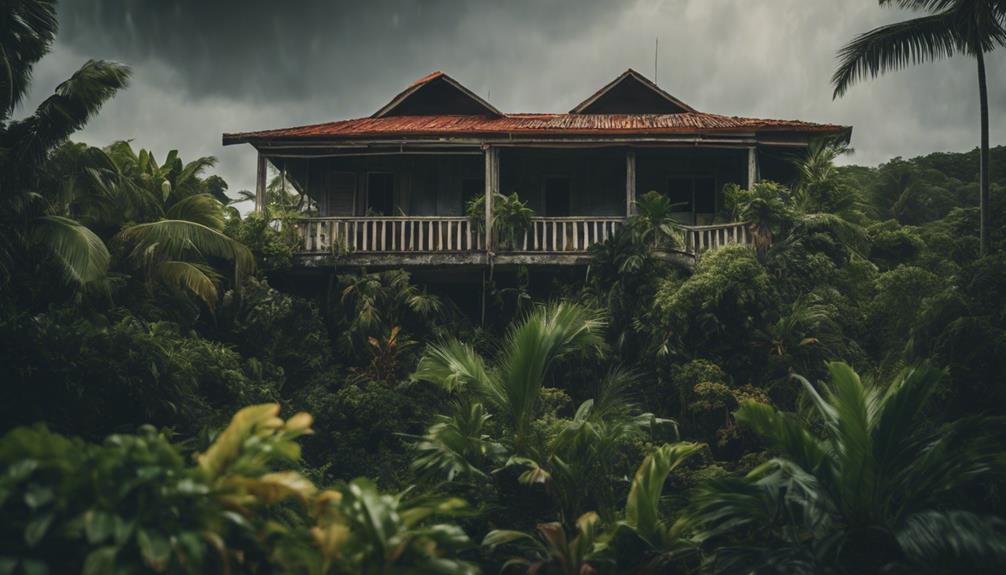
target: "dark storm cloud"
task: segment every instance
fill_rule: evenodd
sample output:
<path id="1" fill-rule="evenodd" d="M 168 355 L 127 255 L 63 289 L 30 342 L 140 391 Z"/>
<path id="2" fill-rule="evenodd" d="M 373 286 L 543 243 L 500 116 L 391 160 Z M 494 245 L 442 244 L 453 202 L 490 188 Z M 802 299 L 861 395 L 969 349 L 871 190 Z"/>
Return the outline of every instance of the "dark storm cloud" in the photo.
<path id="1" fill-rule="evenodd" d="M 909 156 L 931 151 L 971 149 L 977 141 L 977 96 L 973 61 L 961 57 L 896 73 L 854 87 L 846 98 L 832 102 L 829 82 L 836 50 L 856 34 L 906 16 L 869 0 L 661 0 L 359 1 L 64 0 L 60 8 L 61 28 L 54 51 L 37 67 L 32 100 L 36 102 L 89 57 L 120 60 L 134 67 L 133 84 L 112 101 L 78 138 L 97 145 L 127 138 L 162 155 L 175 147 L 186 157 L 214 155 L 220 158 L 219 171 L 237 190 L 252 185 L 255 156 L 248 146 L 221 147 L 221 132 L 271 128 L 369 115 L 413 80 L 436 69 L 444 70 L 504 111 L 565 111 L 629 66 L 652 76 L 655 38 L 659 37 L 659 84 L 701 111 L 854 124 L 855 163 L 875 164 L 896 155 Z M 989 58 L 994 143 L 1003 143 L 1006 125 L 998 121 L 1006 107 L 1006 54 L 1005 50 Z"/>
<path id="2" fill-rule="evenodd" d="M 488 47 L 497 52 L 496 40 L 521 45 L 531 27 L 535 37 L 560 39 L 575 35 L 618 14 L 619 3 L 600 0 L 565 2 L 529 0 L 482 4 L 454 1 L 281 2 L 265 0 L 237 2 L 210 2 L 203 0 L 150 1 L 108 0 L 100 2 L 77 1 L 64 4 L 61 11 L 61 41 L 77 51 L 96 51 L 136 60 L 156 59 L 183 71 L 183 87 L 195 95 L 216 95 L 275 100 L 300 100 L 323 89 L 328 95 L 343 95 L 375 78 L 390 78 L 399 86 L 418 65 L 424 71 L 439 64 L 431 55 L 465 54 L 470 62 Z M 467 38 L 467 28 L 479 29 L 477 37 Z"/>

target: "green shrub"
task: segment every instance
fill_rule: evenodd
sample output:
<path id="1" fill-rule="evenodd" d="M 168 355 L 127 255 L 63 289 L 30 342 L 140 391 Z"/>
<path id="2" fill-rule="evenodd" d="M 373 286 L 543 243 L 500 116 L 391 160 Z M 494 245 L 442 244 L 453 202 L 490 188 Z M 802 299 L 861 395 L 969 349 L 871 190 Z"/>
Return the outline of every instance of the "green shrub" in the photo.
<path id="1" fill-rule="evenodd" d="M 208 449 L 196 457 L 196 465 L 188 464 L 179 449 L 148 425 L 136 435 L 113 435 L 99 445 L 59 436 L 40 427 L 15 429 L 0 439 L 0 566 L 7 573 L 231 573 L 352 573 L 379 572 L 475 573 L 474 567 L 453 557 L 471 544 L 464 532 L 454 524 L 431 524 L 429 517 L 455 515 L 465 507 L 459 499 L 411 498 L 381 494 L 366 478 L 321 491 L 293 468 L 301 454 L 296 439 L 311 432 L 312 417 L 302 412 L 285 421 L 278 417 L 279 406 L 266 404 L 242 409 Z"/>
<path id="2" fill-rule="evenodd" d="M 246 405 L 276 398 L 275 374 L 266 373 L 261 363 L 246 361 L 228 345 L 205 340 L 194 333 L 185 333 L 171 322 L 145 322 L 123 311 L 114 319 L 85 319 L 72 312 L 55 312 L 31 317 L 19 315 L 0 322 L 0 356 L 5 365 L 17 366 L 0 391 L 0 403 L 5 427 L 43 420 L 59 430 L 95 439 L 114 431 L 134 429 L 144 423 L 170 427 L 188 436 L 205 426 L 223 423 L 221 414 Z"/>

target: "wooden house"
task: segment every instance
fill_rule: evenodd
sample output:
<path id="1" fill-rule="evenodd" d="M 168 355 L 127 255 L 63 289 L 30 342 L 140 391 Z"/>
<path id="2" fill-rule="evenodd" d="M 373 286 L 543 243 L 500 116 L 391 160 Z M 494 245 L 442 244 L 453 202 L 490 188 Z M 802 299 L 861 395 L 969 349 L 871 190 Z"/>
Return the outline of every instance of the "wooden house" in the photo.
<path id="1" fill-rule="evenodd" d="M 287 176 L 287 180 L 310 200 L 311 210 L 293 224 L 302 241 L 300 262 L 305 265 L 333 262 L 375 266 L 522 264 L 583 264 L 589 247 L 615 233 L 634 212 L 636 195 L 653 189 L 668 196 L 680 211 L 676 214 L 687 243 L 681 252 L 694 256 L 708 248 L 749 239 L 743 223 L 722 221 L 722 189 L 729 182 L 748 187 L 760 178 L 787 182 L 795 176 L 792 162 L 815 137 L 849 138 L 852 128 L 793 120 L 753 119 L 699 112 L 630 68 L 567 113 L 504 113 L 443 72 L 435 72 L 413 83 L 369 117 L 275 130 L 223 134 L 223 144 L 251 144 L 258 152 L 256 209 L 264 204 L 267 161 Z M 516 241 L 504 242 L 492 232 L 493 202 L 498 194 L 517 194 L 534 212 L 530 227 Z M 484 224 L 466 217 L 466 204 L 480 195 L 485 198 Z"/>

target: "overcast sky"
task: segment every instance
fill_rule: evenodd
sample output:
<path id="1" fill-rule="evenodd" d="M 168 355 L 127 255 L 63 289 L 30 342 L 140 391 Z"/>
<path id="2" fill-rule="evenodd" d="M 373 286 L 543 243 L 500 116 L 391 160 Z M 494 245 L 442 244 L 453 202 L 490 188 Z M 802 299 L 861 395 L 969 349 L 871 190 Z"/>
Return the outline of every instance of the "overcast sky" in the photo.
<path id="1" fill-rule="evenodd" d="M 856 34 L 905 17 L 905 13 L 877 6 L 877 0 L 583 0 L 405 1 L 371 0 L 358 2 L 247 0 L 62 0 L 59 32 L 53 51 L 35 68 L 31 107 L 89 58 L 115 59 L 133 67 L 132 85 L 114 98 L 76 139 L 100 146 L 127 138 L 159 155 L 178 148 L 185 160 L 209 154 L 219 158 L 218 170 L 234 191 L 253 187 L 256 155 L 249 145 L 222 147 L 221 133 L 285 127 L 370 115 L 412 81 L 436 69 L 443 70 L 506 112 L 564 112 L 630 66 L 650 77 L 654 74 L 654 41 L 659 37 L 658 84 L 700 111 L 743 116 L 793 119 L 854 125 L 852 162 L 873 165 L 898 155 L 908 157 L 934 151 L 965 151 L 978 142 L 976 70 L 972 60 L 960 58 L 898 72 L 855 86 L 845 98 L 832 102 L 829 80 L 835 64 L 835 52 Z M 1006 140 L 1006 49 L 988 59 L 993 146 Z"/>

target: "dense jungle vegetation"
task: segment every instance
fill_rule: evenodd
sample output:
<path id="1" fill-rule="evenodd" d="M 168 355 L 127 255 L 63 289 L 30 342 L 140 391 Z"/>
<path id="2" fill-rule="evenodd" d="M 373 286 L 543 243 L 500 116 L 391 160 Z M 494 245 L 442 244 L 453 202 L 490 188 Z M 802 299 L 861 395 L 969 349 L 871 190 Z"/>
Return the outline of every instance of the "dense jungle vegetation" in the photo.
<path id="1" fill-rule="evenodd" d="M 757 243 L 710 252 L 690 271 L 660 256 L 677 241 L 665 198 L 653 192 L 640 197 L 639 213 L 624 230 L 594 250 L 589 273 L 565 274 L 531 290 L 525 273 L 490 284 L 486 325 L 441 289 L 417 284 L 406 271 L 344 273 L 313 295 L 277 289 L 292 264 L 294 238 L 269 222 L 295 216 L 302 203 L 278 177 L 271 182 L 267 213 L 240 215 L 211 158 L 156 157 L 136 143 L 114 142 L 100 149 L 70 139 L 128 80 L 129 70 L 110 62 L 89 61 L 26 118 L 13 118 L 35 64 L 48 50 L 57 26 L 50 2 L 13 2 L 3 16 L 0 141 L 0 574 L 85 573 L 999 573 L 1006 571 L 1006 386 L 1006 146 L 991 150 L 990 249 L 979 255 L 979 150 L 891 160 L 877 167 L 836 166 L 842 145 L 822 141 L 798 162 L 798 180 L 727 189 L 723 219 L 747 221 Z"/>

